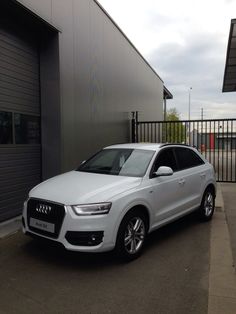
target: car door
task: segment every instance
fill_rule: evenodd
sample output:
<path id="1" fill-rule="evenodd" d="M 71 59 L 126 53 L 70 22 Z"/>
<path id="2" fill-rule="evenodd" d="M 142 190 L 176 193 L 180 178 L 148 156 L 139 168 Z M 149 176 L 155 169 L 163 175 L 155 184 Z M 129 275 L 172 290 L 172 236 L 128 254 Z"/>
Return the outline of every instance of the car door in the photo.
<path id="1" fill-rule="evenodd" d="M 180 173 L 177 171 L 178 169 L 176 160 L 173 149 L 174 148 L 163 148 L 159 153 L 155 161 L 150 174 L 150 181 L 152 188 L 152 194 L 154 217 L 155 222 L 153 223 L 156 225 L 163 223 L 167 220 L 175 216 L 181 210 L 183 201 L 180 196 L 184 193 L 181 192 L 184 187 L 181 181 Z M 174 171 L 173 175 L 169 176 L 154 177 L 153 173 L 161 166 L 165 166 L 169 167 Z"/>
<path id="2" fill-rule="evenodd" d="M 193 149 L 185 147 L 175 147 L 174 150 L 179 170 L 179 179 L 182 184 L 181 194 L 180 196 L 182 200 L 182 208 L 179 210 L 183 211 L 181 212 L 191 210 L 196 208 L 200 205 L 203 189 L 205 185 L 206 175 L 206 169 L 205 162 L 201 158 Z"/>

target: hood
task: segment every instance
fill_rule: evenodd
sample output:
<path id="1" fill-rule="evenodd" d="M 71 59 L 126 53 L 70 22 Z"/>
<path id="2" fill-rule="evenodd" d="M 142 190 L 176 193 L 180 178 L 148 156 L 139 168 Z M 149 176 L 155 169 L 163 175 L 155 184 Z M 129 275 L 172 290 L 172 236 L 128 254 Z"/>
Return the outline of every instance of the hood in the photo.
<path id="1" fill-rule="evenodd" d="M 111 201 L 113 197 L 130 189 L 137 187 L 141 182 L 143 178 L 132 177 L 118 176 L 98 174 L 75 171 L 72 171 L 67 173 L 54 177 L 38 185 L 30 191 L 29 196 L 36 198 L 43 199 L 60 203 L 67 205 L 71 205 L 91 203 Z"/>

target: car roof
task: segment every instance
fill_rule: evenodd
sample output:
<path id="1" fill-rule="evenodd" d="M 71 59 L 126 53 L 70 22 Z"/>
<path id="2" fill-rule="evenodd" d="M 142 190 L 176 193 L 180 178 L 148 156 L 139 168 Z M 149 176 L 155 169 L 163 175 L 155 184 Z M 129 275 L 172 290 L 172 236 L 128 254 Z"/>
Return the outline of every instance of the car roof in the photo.
<path id="1" fill-rule="evenodd" d="M 105 149 L 138 149 L 149 150 L 153 150 L 157 151 L 158 150 L 162 147 L 167 146 L 180 146 L 191 147 L 188 145 L 178 144 L 160 143 L 127 143 L 123 144 L 118 144 L 105 147 Z"/>

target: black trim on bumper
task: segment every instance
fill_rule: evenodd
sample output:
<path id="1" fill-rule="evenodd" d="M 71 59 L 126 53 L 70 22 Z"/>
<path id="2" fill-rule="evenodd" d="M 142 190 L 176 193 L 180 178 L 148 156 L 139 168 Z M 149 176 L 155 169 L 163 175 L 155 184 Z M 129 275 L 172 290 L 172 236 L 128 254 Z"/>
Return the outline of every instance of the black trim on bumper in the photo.
<path id="1" fill-rule="evenodd" d="M 72 245 L 81 246 L 96 246 L 103 242 L 104 232 L 102 231 L 92 231 L 86 232 L 68 231 L 65 236 L 66 240 Z"/>

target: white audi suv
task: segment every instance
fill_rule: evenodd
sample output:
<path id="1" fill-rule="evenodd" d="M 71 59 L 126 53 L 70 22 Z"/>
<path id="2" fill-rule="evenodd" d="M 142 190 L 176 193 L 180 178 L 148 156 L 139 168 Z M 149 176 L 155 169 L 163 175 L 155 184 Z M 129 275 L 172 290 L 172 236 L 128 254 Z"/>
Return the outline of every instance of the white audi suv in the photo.
<path id="1" fill-rule="evenodd" d="M 28 199 L 24 202 L 23 219 L 23 232 L 29 234 L 59 242 L 68 250 L 88 252 L 100 252 L 115 249 L 120 256 L 128 260 L 132 260 L 141 254 L 148 233 L 195 210 L 199 212 L 199 217 L 205 221 L 210 220 L 214 212 L 216 189 L 215 173 L 212 165 L 194 148 L 184 145 L 170 144 L 137 143 L 139 144 L 125 144 L 109 146 L 103 149 L 82 164 L 77 169 L 50 179 L 38 185 L 30 191 Z"/>

